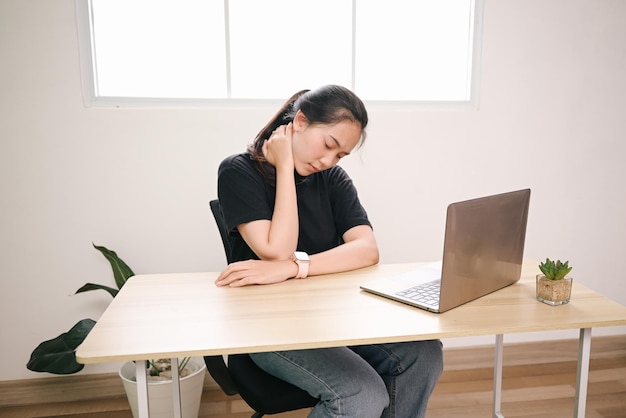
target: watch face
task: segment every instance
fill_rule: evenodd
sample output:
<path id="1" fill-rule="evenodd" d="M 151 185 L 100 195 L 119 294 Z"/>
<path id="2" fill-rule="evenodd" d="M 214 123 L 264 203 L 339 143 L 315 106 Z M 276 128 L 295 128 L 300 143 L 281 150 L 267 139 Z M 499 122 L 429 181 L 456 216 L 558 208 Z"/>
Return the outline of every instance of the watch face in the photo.
<path id="1" fill-rule="evenodd" d="M 296 261 L 306 262 L 310 261 L 308 254 L 305 252 L 299 251 L 295 251 L 294 254 Z"/>

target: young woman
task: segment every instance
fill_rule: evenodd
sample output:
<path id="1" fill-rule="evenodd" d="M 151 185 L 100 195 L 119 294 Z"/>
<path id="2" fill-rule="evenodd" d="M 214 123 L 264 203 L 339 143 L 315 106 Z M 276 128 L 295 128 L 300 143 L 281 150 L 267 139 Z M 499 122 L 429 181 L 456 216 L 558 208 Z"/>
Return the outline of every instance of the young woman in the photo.
<path id="1" fill-rule="evenodd" d="M 310 91 L 304 90 L 293 95 L 259 133 L 247 152 L 226 158 L 218 169 L 218 196 L 230 234 L 233 261 L 216 279 L 217 286 L 239 286 L 276 283 L 290 279 L 351 270 L 376 264 L 379 259 L 378 249 L 371 225 L 350 178 L 337 163 L 363 144 L 368 118 L 366 110 L 360 99 L 348 89 L 332 85 Z M 441 341 L 426 341 L 250 354 L 253 361 L 265 371 L 305 390 L 320 400 L 309 417 L 389 417 L 406 418 L 424 417 L 428 399 L 442 371 L 443 366 Z"/>

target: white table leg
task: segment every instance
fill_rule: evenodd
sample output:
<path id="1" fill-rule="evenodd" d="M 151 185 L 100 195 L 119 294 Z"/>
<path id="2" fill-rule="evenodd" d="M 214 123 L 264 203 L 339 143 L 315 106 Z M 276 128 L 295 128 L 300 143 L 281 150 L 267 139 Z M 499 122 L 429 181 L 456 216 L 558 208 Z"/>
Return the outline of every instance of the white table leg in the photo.
<path id="1" fill-rule="evenodd" d="M 136 361 L 136 379 L 137 385 L 138 407 L 138 414 L 140 418 L 149 418 L 148 391 L 147 379 L 146 372 L 146 361 Z"/>
<path id="2" fill-rule="evenodd" d="M 179 363 L 178 358 L 171 358 L 172 381 L 173 399 L 173 410 L 175 418 L 182 418 L 182 410 L 180 388 Z"/>
<path id="3" fill-rule="evenodd" d="M 588 381 L 590 359 L 591 337 L 591 328 L 580 328 L 579 347 L 579 352 L 577 372 L 577 380 L 574 417 L 577 418 L 584 418 L 585 416 Z"/>
<path id="4" fill-rule="evenodd" d="M 493 399 L 493 418 L 504 418 L 501 412 L 501 401 L 502 379 L 503 357 L 503 334 L 497 334 L 495 344 L 494 378 Z"/>

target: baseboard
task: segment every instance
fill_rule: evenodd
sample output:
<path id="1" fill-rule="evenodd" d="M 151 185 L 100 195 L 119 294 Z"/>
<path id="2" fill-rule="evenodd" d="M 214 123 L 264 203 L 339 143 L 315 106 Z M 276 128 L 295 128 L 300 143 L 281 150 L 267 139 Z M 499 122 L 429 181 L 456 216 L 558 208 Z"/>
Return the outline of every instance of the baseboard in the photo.
<path id="1" fill-rule="evenodd" d="M 0 382 L 0 407 L 17 406 L 63 402 L 69 402 L 90 399 L 104 399 L 126 396 L 121 379 L 117 373 L 105 373 L 103 374 L 93 374 L 58 376 L 30 379 L 6 381 Z M 215 390 L 220 388 L 207 372 L 204 383 L 204 390 Z"/>

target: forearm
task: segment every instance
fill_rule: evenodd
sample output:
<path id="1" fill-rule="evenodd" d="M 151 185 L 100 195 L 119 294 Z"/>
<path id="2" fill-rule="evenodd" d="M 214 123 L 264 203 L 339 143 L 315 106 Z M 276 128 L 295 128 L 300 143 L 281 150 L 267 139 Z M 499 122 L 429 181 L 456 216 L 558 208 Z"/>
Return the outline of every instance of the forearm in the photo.
<path id="1" fill-rule="evenodd" d="M 341 245 L 327 251 L 310 256 L 310 263 L 309 276 L 342 272 L 369 266 L 378 263 L 379 257 L 378 248 L 371 229 L 367 226 L 355 227 L 348 235 L 351 238 Z M 243 286 L 253 284 L 265 284 L 282 282 L 296 276 L 299 267 L 293 260 L 247 260 L 229 264 L 227 268 L 220 274 L 216 281 L 217 286 Z"/>
<path id="2" fill-rule="evenodd" d="M 275 259 L 284 259 L 289 257 L 296 248 L 298 240 L 299 223 L 298 216 L 297 200 L 293 168 L 287 168 L 281 170 L 277 169 L 276 188 L 276 200 L 268 234 L 268 258 Z"/>
<path id="3" fill-rule="evenodd" d="M 359 239 L 347 242 L 332 249 L 316 254 L 310 256 L 309 276 L 341 272 L 370 266 L 378 263 L 379 259 L 379 251 L 375 240 L 373 236 L 370 238 Z"/>

